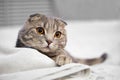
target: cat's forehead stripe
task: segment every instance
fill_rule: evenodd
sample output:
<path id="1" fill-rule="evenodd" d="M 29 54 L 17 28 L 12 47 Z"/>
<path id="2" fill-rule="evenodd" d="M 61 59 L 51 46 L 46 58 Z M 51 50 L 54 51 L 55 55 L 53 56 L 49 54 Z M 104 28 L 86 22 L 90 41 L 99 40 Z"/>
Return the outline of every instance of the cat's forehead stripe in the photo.
<path id="1" fill-rule="evenodd" d="M 58 30 L 58 26 L 55 21 L 54 19 L 49 19 L 44 23 L 44 27 L 48 33 L 49 31 L 52 32 L 50 31 L 54 31 Z"/>

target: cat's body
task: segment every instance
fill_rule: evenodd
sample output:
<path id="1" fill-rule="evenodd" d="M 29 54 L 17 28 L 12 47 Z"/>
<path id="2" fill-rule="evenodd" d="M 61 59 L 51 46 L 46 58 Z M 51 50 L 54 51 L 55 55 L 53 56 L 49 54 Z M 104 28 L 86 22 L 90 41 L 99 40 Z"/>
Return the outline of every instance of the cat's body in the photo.
<path id="1" fill-rule="evenodd" d="M 74 62 L 86 64 L 91 65 L 103 62 L 106 58 L 107 56 L 108 55 L 104 54 L 99 58 L 89 59 L 76 59 L 71 56 L 70 55 L 64 48 L 66 45 L 67 39 L 65 27 L 67 25 L 66 22 L 63 21 L 57 18 L 53 18 L 45 16 L 46 15 L 38 14 L 34 14 L 29 17 L 29 18 L 26 22 L 24 26 L 20 31 L 18 35 L 18 39 L 16 45 L 16 47 L 24 47 L 33 48 L 46 55 L 51 58 L 55 61 L 57 65 L 62 65 Z"/>

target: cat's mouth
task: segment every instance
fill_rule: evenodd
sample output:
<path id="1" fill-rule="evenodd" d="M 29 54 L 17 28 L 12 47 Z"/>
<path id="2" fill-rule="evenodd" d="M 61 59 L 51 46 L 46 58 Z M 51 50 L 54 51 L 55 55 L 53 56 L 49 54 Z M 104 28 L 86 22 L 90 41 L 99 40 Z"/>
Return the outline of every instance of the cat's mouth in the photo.
<path id="1" fill-rule="evenodd" d="M 49 45 L 45 47 L 44 48 L 44 52 L 55 52 L 57 50 L 53 48 L 52 49 Z"/>
<path id="2" fill-rule="evenodd" d="M 51 50 L 48 45 L 47 47 L 44 47 L 48 50 L 51 51 Z"/>
<path id="3" fill-rule="evenodd" d="M 54 52 L 58 49 L 58 45 L 56 45 L 52 43 L 50 44 L 49 44 L 40 48 L 39 49 L 44 52 Z"/>
<path id="4" fill-rule="evenodd" d="M 50 50 L 49 45 L 45 48 L 49 48 Z"/>
<path id="5" fill-rule="evenodd" d="M 42 51 L 45 52 L 52 52 L 52 49 L 48 46 L 50 45 L 47 46 L 42 48 Z"/>
<path id="6" fill-rule="evenodd" d="M 45 47 L 47 48 L 46 49 L 50 50 L 48 51 L 53 51 L 53 50 L 49 45 Z"/>

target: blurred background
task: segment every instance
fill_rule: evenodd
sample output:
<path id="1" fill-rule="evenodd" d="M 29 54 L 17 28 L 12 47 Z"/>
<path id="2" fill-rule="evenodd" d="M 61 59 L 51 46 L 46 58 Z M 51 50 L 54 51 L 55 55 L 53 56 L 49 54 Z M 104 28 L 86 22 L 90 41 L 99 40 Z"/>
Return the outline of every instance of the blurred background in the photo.
<path id="1" fill-rule="evenodd" d="M 66 21 L 68 24 L 67 28 L 68 42 L 66 48 L 69 52 L 74 54 L 77 58 L 79 54 L 82 57 L 99 56 L 104 52 L 110 53 L 112 54 L 114 53 L 119 54 L 120 52 L 120 36 L 119 38 L 120 32 L 120 22 L 119 24 L 120 16 L 120 0 L 0 0 L 0 36 L 3 36 L 1 40 L 0 38 L 0 46 L 15 47 L 16 37 L 17 39 L 18 32 L 23 25 L 26 20 L 31 14 L 37 13 L 46 14 L 44 15 L 59 17 Z M 119 57 L 117 54 L 116 57 L 119 58 Z M 6 28 L 4 27 L 7 26 Z M 6 29 L 1 29 L 4 28 Z M 10 39 L 9 37 L 10 35 Z"/>
<path id="2" fill-rule="evenodd" d="M 0 26 L 18 25 L 19 25 L 23 24 L 26 19 L 30 14 L 37 13 L 42 13 L 47 15 L 59 17 L 66 20 L 116 20 L 120 19 L 120 0 L 0 0 Z"/>

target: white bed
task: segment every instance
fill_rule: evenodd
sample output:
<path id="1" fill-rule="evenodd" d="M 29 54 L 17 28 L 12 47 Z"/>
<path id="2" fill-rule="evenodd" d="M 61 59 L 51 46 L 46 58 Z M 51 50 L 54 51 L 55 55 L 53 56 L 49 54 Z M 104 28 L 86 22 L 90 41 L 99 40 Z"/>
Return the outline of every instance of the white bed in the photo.
<path id="1" fill-rule="evenodd" d="M 119 38 L 120 32 L 120 25 L 119 21 L 67 21 L 68 25 L 69 26 L 66 26 L 68 37 L 68 42 L 66 48 L 74 57 L 83 58 L 89 58 L 98 57 L 103 53 L 105 52 L 108 53 L 108 58 L 104 63 L 100 64 L 90 67 L 90 69 L 99 77 L 95 79 L 98 80 L 119 80 L 120 68 L 120 36 Z M 41 54 L 35 50 L 31 49 L 27 49 L 23 48 L 17 49 L 15 47 L 15 43 L 17 38 L 18 30 L 23 26 L 17 25 L 19 26 L 10 26 L 6 27 L 2 26 L 0 29 L 0 74 L 0 80 L 24 80 L 22 79 L 31 80 L 44 80 L 39 78 L 36 79 L 36 77 L 33 78 L 32 75 L 40 75 L 42 74 L 40 70 L 44 70 L 45 69 L 49 70 L 52 68 L 56 68 L 55 65 L 54 61 L 53 61 L 44 55 Z M 78 80 L 78 78 L 73 78 L 75 79 L 66 79 L 69 80 Z M 34 70 L 36 71 L 31 71 Z M 20 71 L 20 75 L 19 73 Z M 27 76 L 26 74 L 27 72 Z"/>

